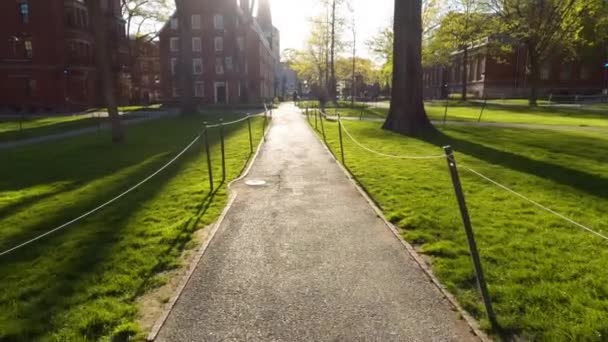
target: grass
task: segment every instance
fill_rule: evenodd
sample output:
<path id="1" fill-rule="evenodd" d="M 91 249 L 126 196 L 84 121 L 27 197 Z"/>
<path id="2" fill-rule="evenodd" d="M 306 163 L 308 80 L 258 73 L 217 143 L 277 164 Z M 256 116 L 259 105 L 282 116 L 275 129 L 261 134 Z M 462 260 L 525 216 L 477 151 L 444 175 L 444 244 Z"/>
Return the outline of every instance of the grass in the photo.
<path id="1" fill-rule="evenodd" d="M 212 154 L 217 191 L 210 193 L 204 150 L 199 142 L 175 163 L 140 188 L 88 218 L 0 259 L 0 341 L 79 341 L 88 340 L 123 341 L 142 338 L 142 332 L 135 322 L 138 314 L 135 301 L 140 295 L 166 282 L 163 272 L 179 267 L 179 257 L 183 250 L 192 246 L 192 233 L 210 224 L 218 217 L 227 199 L 226 182 L 220 183 L 220 163 L 218 133 L 211 131 Z M 6 150 L 0 152 L 3 163 L 0 173 L 0 252 L 70 220 L 112 198 L 151 174 L 185 147 L 198 132 L 205 117 L 194 116 L 186 118 L 162 119 L 128 128 L 127 143 L 117 146 L 110 145 L 108 134 L 91 134 L 48 144 Z M 227 182 L 239 175 L 250 155 L 247 124 L 226 129 Z M 261 136 L 261 118 L 252 120 L 256 143 Z"/>
<path id="2" fill-rule="evenodd" d="M 608 127 L 608 111 L 605 113 L 578 108 L 540 107 L 534 108 L 526 106 L 488 104 L 483 111 L 481 122 L 513 124 L 530 124 L 576 126 Z M 478 122 L 482 107 L 480 103 L 460 103 L 456 101 L 450 101 L 448 108 L 447 120 L 454 121 Z M 337 111 L 344 117 L 385 118 L 388 112 L 388 108 L 369 106 L 364 106 L 356 108 L 341 108 Z M 435 102 L 426 102 L 425 107 L 430 120 L 442 121 L 445 113 L 445 102 L 439 101 Z M 335 110 L 330 109 L 327 114 L 334 114 Z"/>
<path id="3" fill-rule="evenodd" d="M 95 108 L 82 113 L 71 115 L 41 116 L 31 116 L 25 115 L 21 118 L 2 118 L 0 115 L 0 142 L 14 141 L 37 137 L 59 133 L 67 131 L 90 127 L 95 127 L 107 121 L 107 118 L 96 117 L 95 113 L 101 109 Z M 143 110 L 149 107 L 135 106 L 119 107 L 120 111 L 126 113 L 125 119 L 133 117 L 137 111 Z M 156 109 L 159 107 L 151 107 L 150 108 Z"/>
<path id="4" fill-rule="evenodd" d="M 608 154 L 608 137 L 600 133 L 512 129 L 489 127 L 445 127 L 424 138 L 409 138 L 381 130 L 376 122 L 345 122 L 345 127 L 366 146 L 385 153 L 415 155 L 441 155 L 441 146 L 448 144 L 454 146 L 473 224 L 492 299 L 504 337 L 520 336 L 525 340 L 546 341 L 606 341 L 608 333 L 608 242 L 576 227 L 483 180 L 465 169 L 472 168 L 547 206 L 603 233 L 608 235 Z M 389 220 L 401 228 L 402 235 L 428 258 L 436 275 L 466 310 L 482 322 L 483 327 L 489 329 L 477 291 L 465 237 L 444 159 L 418 160 L 387 159 L 362 150 L 345 136 L 346 166 L 382 209 Z M 339 153 L 337 123 L 325 122 L 329 146 L 335 153 Z"/>

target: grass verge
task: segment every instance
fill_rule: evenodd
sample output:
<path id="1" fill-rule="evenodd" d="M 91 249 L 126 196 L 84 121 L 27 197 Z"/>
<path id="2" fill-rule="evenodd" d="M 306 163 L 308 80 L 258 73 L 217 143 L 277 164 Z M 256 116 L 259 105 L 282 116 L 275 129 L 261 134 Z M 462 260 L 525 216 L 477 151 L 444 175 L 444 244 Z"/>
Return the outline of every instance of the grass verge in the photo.
<path id="1" fill-rule="evenodd" d="M 0 341 L 55 341 L 100 340 L 123 341 L 142 338 L 137 319 L 136 298 L 168 281 L 162 273 L 180 266 L 178 260 L 183 250 L 191 247 L 192 236 L 195 231 L 212 223 L 219 216 L 227 197 L 226 183 L 240 174 L 250 155 L 247 127 L 247 123 L 226 128 L 226 182 L 220 183 L 220 155 L 217 129 L 211 132 L 212 156 L 217 191 L 209 192 L 206 161 L 203 147 L 198 143 L 171 166 L 137 190 L 88 218 L 11 254 L 1 257 L 0 276 Z M 92 134 L 49 144 L 10 149 L 0 152 L 3 163 L 0 173 L 0 250 L 4 250 L 70 220 L 112 198 L 157 170 L 190 142 L 199 131 L 205 116 L 194 116 L 185 118 L 165 119 L 129 127 L 127 142 L 119 146 L 110 145 L 106 134 Z M 262 123 L 260 118 L 252 120 L 256 143 L 261 136 Z"/>
<path id="2" fill-rule="evenodd" d="M 608 333 L 608 243 L 601 239 L 543 211 L 466 171 L 467 166 L 480 172 L 547 206 L 603 233 L 608 234 L 608 222 L 605 209 L 608 205 L 608 158 L 605 153 L 608 143 L 605 135 L 593 133 L 475 127 L 441 127 L 437 133 L 418 139 L 406 137 L 381 130 L 377 122 L 345 122 L 345 127 L 362 143 L 378 151 L 389 154 L 424 155 L 441 155 L 441 146 L 448 144 L 454 146 L 473 224 L 492 299 L 504 337 L 518 336 L 528 340 L 551 341 L 573 340 L 588 341 L 606 341 Z M 388 219 L 400 228 L 403 236 L 428 258 L 434 272 L 465 309 L 481 321 L 484 328 L 489 329 L 478 294 L 464 234 L 445 161 L 441 159 L 420 161 L 389 159 L 363 151 L 345 136 L 346 166 L 381 208 Z M 339 151 L 337 123 L 325 122 L 329 147 L 338 155 Z"/>

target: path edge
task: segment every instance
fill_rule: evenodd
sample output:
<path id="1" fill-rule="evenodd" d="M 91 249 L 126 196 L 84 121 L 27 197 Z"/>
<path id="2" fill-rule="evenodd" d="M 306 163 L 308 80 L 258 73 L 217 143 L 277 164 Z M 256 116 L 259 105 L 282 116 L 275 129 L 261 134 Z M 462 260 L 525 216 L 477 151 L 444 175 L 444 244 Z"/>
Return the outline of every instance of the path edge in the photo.
<path id="1" fill-rule="evenodd" d="M 231 181 L 227 186 L 230 193 L 228 201 L 220 216 L 214 224 L 212 229 L 207 237 L 200 246 L 193 260 L 190 262 L 188 271 L 183 277 L 168 303 L 165 305 L 163 310 L 155 322 L 147 336 L 145 341 L 151 342 L 155 341 L 173 309 L 184 291 L 199 263 L 211 243 L 224 220 L 239 194 L 235 191 L 231 190 L 233 184 L 247 177 L 254 163 L 257 159 L 265 142 L 264 137 L 270 129 L 270 125 L 258 144 L 255 154 L 250 159 L 246 167 L 240 176 Z"/>
<path id="2" fill-rule="evenodd" d="M 317 133 L 313 130 L 311 126 L 307 123 L 308 128 L 310 129 L 317 140 L 336 163 L 350 181 L 355 187 L 361 196 L 365 199 L 372 209 L 385 225 L 402 244 L 408 253 L 414 260 L 439 291 L 444 298 L 456 309 L 470 328 L 473 333 L 483 342 L 490 342 L 492 341 L 485 332 L 482 331 L 476 319 L 474 318 L 460 306 L 455 298 L 435 276 L 432 271 L 415 249 L 399 232 L 397 228 L 385 218 L 384 214 L 366 191 L 361 186 L 353 175 L 338 160 L 328 147 L 328 146 L 321 141 Z"/>

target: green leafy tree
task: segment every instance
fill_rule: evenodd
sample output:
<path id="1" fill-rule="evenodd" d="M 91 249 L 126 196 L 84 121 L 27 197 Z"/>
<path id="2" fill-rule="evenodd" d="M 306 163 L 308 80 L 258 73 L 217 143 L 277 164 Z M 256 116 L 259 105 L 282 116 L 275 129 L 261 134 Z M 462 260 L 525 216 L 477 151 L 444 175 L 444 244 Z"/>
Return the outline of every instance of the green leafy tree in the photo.
<path id="1" fill-rule="evenodd" d="M 528 51 L 528 62 L 527 66 L 530 86 L 529 105 L 536 106 L 538 95 L 538 86 L 541 66 L 552 56 L 557 52 L 563 57 L 576 56 L 577 49 L 588 44 L 583 34 L 590 18 L 596 18 L 597 10 L 605 5 L 605 0 L 486 0 L 490 9 L 498 15 L 500 21 L 505 27 L 505 32 L 515 41 L 524 45 Z M 598 19 L 597 24 L 601 23 L 604 19 Z"/>

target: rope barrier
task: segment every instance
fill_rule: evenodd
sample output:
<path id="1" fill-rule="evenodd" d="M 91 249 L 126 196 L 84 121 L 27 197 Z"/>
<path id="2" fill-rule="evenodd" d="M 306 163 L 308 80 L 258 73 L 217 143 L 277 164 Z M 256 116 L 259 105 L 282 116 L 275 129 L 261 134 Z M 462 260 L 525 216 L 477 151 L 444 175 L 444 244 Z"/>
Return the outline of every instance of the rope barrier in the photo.
<path id="1" fill-rule="evenodd" d="M 201 133 L 195 138 L 185 148 L 166 164 L 143 180 L 117 196 L 99 206 L 80 216 L 66 223 L 27 241 L 0 253 L 0 257 L 10 253 L 54 233 L 67 227 L 97 212 L 120 199 L 138 188 L 163 171 L 170 166 L 176 161 L 185 153 L 201 138 Z"/>
<path id="2" fill-rule="evenodd" d="M 361 148 L 367 151 L 378 155 L 383 157 L 397 159 L 425 160 L 445 158 L 445 155 L 427 156 L 419 156 L 397 155 L 393 155 L 387 154 L 373 150 L 373 149 L 369 148 L 356 140 L 350 133 L 346 128 L 341 119 L 340 121 L 342 124 L 342 128 L 348 137 L 357 145 Z"/>
<path id="3" fill-rule="evenodd" d="M 465 168 L 466 170 L 491 183 L 514 195 L 515 195 L 536 206 L 541 209 L 550 213 L 574 225 L 591 233 L 608 241 L 608 236 L 605 235 L 597 231 L 575 221 L 529 198 L 488 177 L 474 170 L 469 168 Z"/>
<path id="4" fill-rule="evenodd" d="M 41 239 L 65 228 L 97 212 L 115 202 L 133 191 L 137 189 L 170 166 L 175 162 L 193 146 L 201 137 L 203 133 L 199 133 L 199 135 L 192 140 L 186 147 L 173 158 L 163 166 L 140 182 L 130 188 L 117 196 L 97 207 L 74 219 L 57 227 L 18 245 L 8 249 L 0 253 L 0 257 L 1 257 Z M 258 114 L 254 115 L 247 115 L 243 118 L 229 122 L 223 124 L 224 126 L 242 122 L 250 118 L 265 115 L 263 114 Z M 206 128 L 213 128 L 220 127 L 222 124 L 216 124 L 212 125 L 207 125 Z"/>

